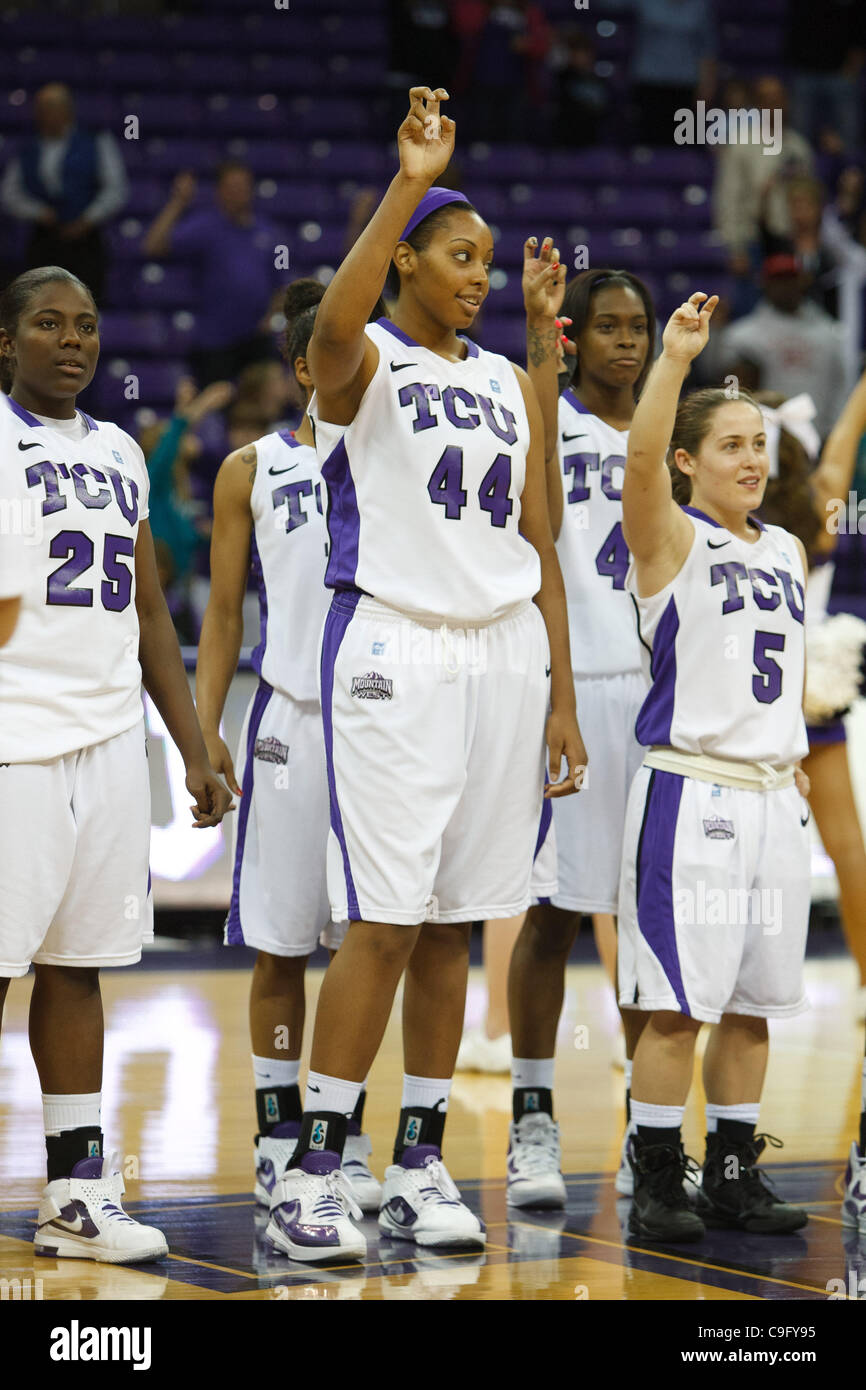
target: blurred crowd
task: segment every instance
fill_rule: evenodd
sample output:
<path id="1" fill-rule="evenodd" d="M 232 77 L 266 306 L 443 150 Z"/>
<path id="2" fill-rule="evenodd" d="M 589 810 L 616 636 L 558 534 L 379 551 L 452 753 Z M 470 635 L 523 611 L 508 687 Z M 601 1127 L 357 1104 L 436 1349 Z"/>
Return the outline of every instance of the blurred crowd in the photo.
<path id="1" fill-rule="evenodd" d="M 710 0 L 592 0 L 591 7 L 548 5 L 531 0 L 390 0 L 389 86 L 402 113 L 407 85 L 434 80 L 448 87 L 455 110 L 475 141 L 541 143 L 561 148 L 654 145 L 673 150 L 674 113 L 702 101 L 725 110 L 755 108 L 782 112 L 781 148 L 770 158 L 757 143 L 714 146 L 713 221 L 716 243 L 724 248 L 727 292 L 716 317 L 726 325 L 699 362 L 706 381 L 735 374 L 744 387 L 815 398 L 819 433 L 827 434 L 859 372 L 864 341 L 863 300 L 866 277 L 866 168 L 862 104 L 866 30 L 866 3 L 823 0 L 818 24 L 812 0 L 790 0 L 777 70 L 743 77 L 719 63 L 718 29 L 725 8 Z M 142 426 L 141 439 L 153 480 L 151 515 L 163 579 L 182 639 L 195 642 L 207 589 L 210 500 L 216 469 L 227 452 L 297 418 L 298 405 L 278 353 L 282 293 L 292 274 L 274 266 L 273 250 L 285 234 L 258 206 L 254 173 L 238 158 L 210 170 L 178 169 L 168 201 L 142 233 L 143 250 L 154 261 L 184 257 L 196 270 L 196 342 L 170 418 Z M 62 83 L 48 83 L 34 96 L 31 131 L 0 174 L 0 207 L 26 229 L 26 263 L 5 267 L 10 276 L 29 265 L 58 264 L 81 276 L 102 299 L 109 254 L 105 228 L 123 213 L 129 184 L 115 136 L 78 125 L 73 94 Z M 623 100 L 596 48 L 604 15 L 629 16 L 628 82 Z M 362 188 L 350 213 L 347 248 L 375 207 L 379 191 Z M 196 196 L 200 179 L 210 180 L 206 202 Z"/>

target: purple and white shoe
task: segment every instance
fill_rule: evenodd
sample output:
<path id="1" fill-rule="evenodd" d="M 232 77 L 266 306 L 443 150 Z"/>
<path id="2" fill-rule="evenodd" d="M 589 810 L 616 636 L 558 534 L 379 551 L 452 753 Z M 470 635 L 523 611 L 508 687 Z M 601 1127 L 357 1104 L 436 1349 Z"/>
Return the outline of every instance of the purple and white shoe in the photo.
<path id="1" fill-rule="evenodd" d="M 56 1258 L 69 1257 L 118 1264 L 134 1263 L 163 1258 L 168 1252 L 167 1241 L 160 1230 L 138 1223 L 122 1209 L 121 1202 L 124 1186 L 120 1171 L 115 1169 L 116 1158 L 92 1157 L 78 1161 L 69 1178 L 57 1179 L 47 1184 L 43 1192 L 38 1212 L 34 1249 L 36 1254 Z"/>
<path id="2" fill-rule="evenodd" d="M 843 1226 L 855 1228 L 860 1234 L 866 1235 L 866 1154 L 861 1154 L 856 1140 L 851 1147 L 845 1178 L 845 1191 L 841 1213 L 841 1221 Z"/>
<path id="3" fill-rule="evenodd" d="M 276 1182 L 271 1199 L 270 1218 L 266 1233 L 273 1245 L 295 1260 L 310 1263 L 340 1259 L 364 1259 L 367 1252 L 366 1239 L 349 1217 L 361 1218 L 362 1212 L 354 1197 L 351 1186 L 341 1168 L 339 1155 L 331 1151 L 310 1152 L 304 1155 L 299 1166 L 287 1170 Z"/>
<path id="4" fill-rule="evenodd" d="M 461 1200 L 459 1191 L 447 1171 L 438 1148 L 429 1144 L 405 1148 L 402 1163 L 389 1166 L 386 1170 L 379 1220 L 380 1231 L 394 1238 L 412 1241 L 424 1247 L 457 1246 L 483 1246 L 486 1242 L 485 1226 Z"/>
<path id="5" fill-rule="evenodd" d="M 257 1135 L 255 1143 L 255 1185 L 254 1194 L 256 1203 L 269 1208 L 275 1184 L 284 1173 L 295 1150 L 300 1129 L 300 1122 L 285 1122 L 277 1128 L 281 1131 L 267 1136 Z"/>

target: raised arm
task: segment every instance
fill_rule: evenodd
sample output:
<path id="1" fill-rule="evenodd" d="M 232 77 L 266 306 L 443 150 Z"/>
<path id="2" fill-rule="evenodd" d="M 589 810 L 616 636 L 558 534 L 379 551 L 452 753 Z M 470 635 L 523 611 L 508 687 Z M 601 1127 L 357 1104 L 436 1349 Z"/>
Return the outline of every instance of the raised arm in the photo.
<path id="1" fill-rule="evenodd" d="M 559 263 L 559 254 L 550 237 L 543 239 L 540 252 L 536 256 L 537 238 L 531 237 L 524 245 L 523 291 L 527 325 L 527 371 L 540 407 L 543 424 L 546 487 L 553 539 L 558 539 L 563 517 L 563 491 L 558 448 L 558 378 L 560 361 L 558 315 L 561 309 L 565 290 L 565 267 Z"/>
<path id="2" fill-rule="evenodd" d="M 839 501 L 847 507 L 849 490 L 855 469 L 859 444 L 866 428 L 866 372 L 864 372 L 848 399 L 823 448 L 819 464 L 812 477 L 815 505 L 822 526 L 815 548 L 820 552 L 829 552 L 835 547 L 836 536 L 829 526 L 831 513 L 838 510 Z"/>
<path id="3" fill-rule="evenodd" d="M 307 361 L 316 389 L 321 416 L 342 425 L 350 423 L 378 364 L 378 350 L 364 332 L 370 315 L 382 292 L 394 251 L 402 231 L 423 196 L 449 163 L 454 149 L 455 123 L 439 113 L 440 102 L 449 99 L 443 88 L 415 87 L 410 91 L 410 109 L 397 134 L 400 167 L 375 213 L 346 256 L 321 301 L 307 352 Z"/>
<path id="4" fill-rule="evenodd" d="M 542 441 L 543 430 L 540 410 L 531 381 L 522 369 L 515 367 L 524 396 L 530 427 L 530 447 L 527 454 L 525 483 L 521 497 L 520 533 L 538 551 L 541 567 L 541 586 L 534 599 L 546 623 L 551 656 L 551 709 L 547 729 L 548 766 L 551 780 L 546 789 L 547 796 L 558 797 L 580 789 L 587 756 L 577 721 L 564 584 L 550 526 L 546 495 Z M 566 760 L 565 775 L 560 783 L 559 776 L 563 756 Z"/>
<path id="5" fill-rule="evenodd" d="M 250 500 L 257 464 L 256 447 L 248 446 L 229 455 L 220 467 L 214 487 L 214 516 L 211 543 L 211 586 L 200 638 L 196 671 L 196 705 L 210 760 L 215 769 L 223 775 L 234 794 L 242 794 L 234 770 L 231 753 L 220 736 L 219 728 L 228 691 L 237 668 L 243 633 L 243 602 L 248 577 L 252 523 Z"/>
<path id="6" fill-rule="evenodd" d="M 693 360 L 707 343 L 710 318 L 719 298 L 696 293 L 673 313 L 663 334 L 663 351 L 653 367 L 636 409 L 629 435 L 623 494 L 623 535 L 636 563 L 641 590 L 647 594 L 659 591 L 680 570 L 693 540 L 693 527 L 674 500 L 666 456 L 673 431 L 679 397 Z"/>

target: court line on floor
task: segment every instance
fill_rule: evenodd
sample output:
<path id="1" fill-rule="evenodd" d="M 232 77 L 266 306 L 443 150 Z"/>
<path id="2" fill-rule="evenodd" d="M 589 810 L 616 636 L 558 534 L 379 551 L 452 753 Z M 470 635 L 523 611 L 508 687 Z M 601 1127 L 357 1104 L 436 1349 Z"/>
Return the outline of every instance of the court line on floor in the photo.
<path id="1" fill-rule="evenodd" d="M 584 1234 L 563 1229 L 559 1234 L 586 1241 L 624 1252 L 629 1251 L 651 1257 L 694 1266 L 700 1269 L 771 1283 L 808 1292 L 814 1292 L 826 1295 L 826 1289 L 785 1280 L 743 1269 L 714 1264 L 682 1256 L 670 1255 L 664 1252 Z M 504 1224 L 517 1225 L 527 1225 L 531 1229 L 539 1229 L 531 1223 L 510 1222 L 508 1223 L 488 1223 L 492 1225 Z"/>

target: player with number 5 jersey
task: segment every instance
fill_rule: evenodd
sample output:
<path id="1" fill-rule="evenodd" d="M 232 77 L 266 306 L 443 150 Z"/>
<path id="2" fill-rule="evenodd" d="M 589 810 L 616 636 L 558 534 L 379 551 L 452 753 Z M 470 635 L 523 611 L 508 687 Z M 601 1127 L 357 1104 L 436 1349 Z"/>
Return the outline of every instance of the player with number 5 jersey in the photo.
<path id="1" fill-rule="evenodd" d="M 0 655 L 0 1007 L 11 979 L 35 967 L 29 1026 L 31 1047 L 41 1083 L 49 1176 L 36 1219 L 35 1248 L 39 1254 L 122 1263 L 158 1258 L 168 1251 L 162 1232 L 126 1217 L 120 1205 L 124 1179 L 103 1152 L 100 1116 L 103 1028 L 98 969 L 136 963 L 153 928 L 149 876 L 150 801 L 141 695 L 145 686 L 184 758 L 196 825 L 216 826 L 232 801 L 207 759 L 171 617 L 160 589 L 148 517 L 148 477 L 140 448 L 121 428 L 75 409 L 75 399 L 94 376 L 99 352 L 98 316 L 89 288 L 63 268 L 44 267 L 21 274 L 0 296 L 0 383 L 9 394 L 0 398 L 0 493 L 29 540 L 18 625 Z"/>
<path id="2" fill-rule="evenodd" d="M 716 299 L 697 292 L 672 315 L 630 431 L 623 497 L 623 528 L 633 559 L 625 582 L 635 604 L 650 689 L 637 722 L 637 734 L 648 749 L 629 794 L 620 891 L 619 954 L 620 1004 L 649 1014 L 635 1051 L 631 1097 L 632 1234 L 650 1240 L 698 1240 L 707 1224 L 759 1234 L 786 1234 L 802 1227 L 808 1214 L 779 1200 L 756 1165 L 769 1136 L 755 1135 L 768 1052 L 768 1019 L 792 1016 L 806 1007 L 802 977 L 810 895 L 807 780 L 798 764 L 808 749 L 803 715 L 805 551 L 793 534 L 755 519 L 769 474 L 764 418 L 752 398 L 710 388 L 678 400 L 692 361 L 706 344 Z M 702 1022 L 716 1023 L 704 1057 L 707 1122 L 706 1156 L 695 1210 L 690 1206 L 682 1185 L 695 1164 L 682 1153 L 681 1124 L 692 1077 L 694 1045 Z"/>
<path id="3" fill-rule="evenodd" d="M 455 126 L 439 109 L 447 93 L 415 87 L 398 138 L 400 166 L 378 209 L 330 284 L 320 307 L 307 356 L 316 391 L 309 409 L 329 496 L 330 555 L 326 582 L 335 592 L 322 637 L 321 692 L 330 792 L 329 888 L 333 916 L 351 919 L 346 939 L 328 970 L 319 1001 L 299 1148 L 272 1198 L 271 1225 L 287 1252 L 302 1260 L 364 1255 L 364 1236 L 337 1212 L 344 1197 L 338 1174 L 347 1121 L 383 1036 L 398 982 L 405 969 L 403 1104 L 378 1223 L 385 1234 L 425 1245 L 484 1244 L 484 1227 L 461 1199 L 442 1161 L 441 1142 L 464 1009 L 471 921 L 517 914 L 528 906 L 532 858 L 545 786 L 545 743 L 554 795 L 572 792 L 586 757 L 576 719 L 563 586 L 549 525 L 545 492 L 543 430 L 536 396 L 524 372 L 465 338 L 488 292 L 493 240 L 489 227 L 460 193 L 433 185 L 453 156 Z M 366 326 L 393 257 L 401 285 L 391 320 Z"/>

